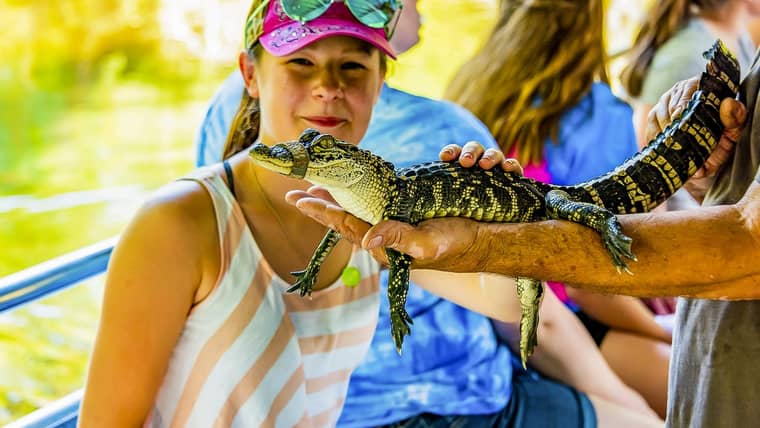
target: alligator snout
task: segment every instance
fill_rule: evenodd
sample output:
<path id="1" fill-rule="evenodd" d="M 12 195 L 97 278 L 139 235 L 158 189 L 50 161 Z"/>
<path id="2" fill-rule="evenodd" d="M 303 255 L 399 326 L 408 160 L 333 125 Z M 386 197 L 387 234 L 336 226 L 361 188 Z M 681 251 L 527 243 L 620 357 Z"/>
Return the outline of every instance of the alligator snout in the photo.
<path id="1" fill-rule="evenodd" d="M 294 157 L 292 152 L 283 144 L 278 144 L 271 147 L 261 143 L 255 143 L 251 148 L 249 152 L 250 156 L 256 164 L 284 175 L 291 175 L 294 164 Z"/>

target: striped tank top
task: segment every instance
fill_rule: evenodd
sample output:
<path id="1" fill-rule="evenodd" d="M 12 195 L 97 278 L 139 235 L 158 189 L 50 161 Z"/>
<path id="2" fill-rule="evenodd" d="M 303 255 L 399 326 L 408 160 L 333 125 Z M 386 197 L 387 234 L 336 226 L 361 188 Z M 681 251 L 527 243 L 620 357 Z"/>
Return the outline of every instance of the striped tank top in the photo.
<path id="1" fill-rule="evenodd" d="M 145 427 L 319 427 L 335 425 L 343 406 L 351 373 L 364 357 L 374 333 L 378 316 L 378 264 L 367 252 L 356 247 L 348 263 L 360 273 L 359 285 L 350 288 L 340 279 L 323 290 L 315 291 L 310 299 L 284 291 L 290 286 L 276 275 L 261 253 L 234 197 L 220 177 L 206 167 L 188 177 L 204 186 L 212 198 L 221 246 L 221 269 L 214 290 L 191 310 L 174 350 L 152 411 L 145 423 Z"/>

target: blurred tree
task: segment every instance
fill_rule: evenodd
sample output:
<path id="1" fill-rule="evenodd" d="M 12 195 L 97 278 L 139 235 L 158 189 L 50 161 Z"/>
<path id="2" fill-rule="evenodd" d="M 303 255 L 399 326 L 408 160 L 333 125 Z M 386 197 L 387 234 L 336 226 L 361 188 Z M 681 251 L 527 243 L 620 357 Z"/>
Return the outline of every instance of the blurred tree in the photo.
<path id="1" fill-rule="evenodd" d="M 5 74 L 12 73 L 27 83 L 34 83 L 46 87 L 56 87 L 90 82 L 97 79 L 102 65 L 109 64 L 108 70 L 113 72 L 113 56 L 117 55 L 121 64 L 116 71 L 126 74 L 144 67 L 145 63 L 162 62 L 162 36 L 158 20 L 160 0 L 70 0 L 58 2 L 42 2 L 30 0 L 1 0 L 0 5 L 0 25 L 9 31 L 0 44 L 0 62 L 11 65 L 15 70 L 4 70 Z"/>

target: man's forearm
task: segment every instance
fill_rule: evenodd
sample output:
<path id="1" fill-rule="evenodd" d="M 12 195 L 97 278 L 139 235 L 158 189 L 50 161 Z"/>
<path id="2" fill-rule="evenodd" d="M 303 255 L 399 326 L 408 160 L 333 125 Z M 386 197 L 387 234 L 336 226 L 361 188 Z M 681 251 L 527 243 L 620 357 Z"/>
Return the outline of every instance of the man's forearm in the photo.
<path id="1" fill-rule="evenodd" d="M 557 281 L 600 292 L 641 296 L 683 296 L 717 298 L 728 296 L 732 298 L 760 298 L 760 247 L 748 230 L 746 219 L 738 208 L 732 205 L 677 212 L 629 215 L 619 217 L 625 233 L 633 239 L 632 249 L 639 262 L 630 261 L 629 268 L 634 275 L 617 272 L 597 233 L 590 229 L 571 222 L 557 221 L 517 224 L 490 224 L 482 227 L 490 234 L 488 256 L 481 264 L 486 271 L 508 275 L 517 275 Z"/>

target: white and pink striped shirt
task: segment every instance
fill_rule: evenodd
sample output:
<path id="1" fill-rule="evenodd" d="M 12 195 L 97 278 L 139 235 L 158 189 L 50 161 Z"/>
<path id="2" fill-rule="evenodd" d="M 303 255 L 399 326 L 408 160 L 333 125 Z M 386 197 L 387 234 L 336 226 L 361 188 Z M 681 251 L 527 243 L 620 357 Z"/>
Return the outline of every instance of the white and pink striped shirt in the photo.
<path id="1" fill-rule="evenodd" d="M 347 287 L 340 279 L 325 289 L 313 293 L 311 299 L 284 292 L 290 286 L 275 274 L 261 253 L 237 203 L 221 178 L 209 169 L 201 169 L 191 177 L 207 189 L 213 200 L 221 246 L 221 271 L 215 288 L 206 299 L 193 308 L 176 345 L 152 412 L 145 425 L 149 427 L 319 427 L 335 425 L 343 406 L 350 375 L 365 355 L 375 330 L 378 316 L 378 263 L 366 252 L 356 248 L 348 264 L 360 271 L 361 281 L 356 287 Z"/>

